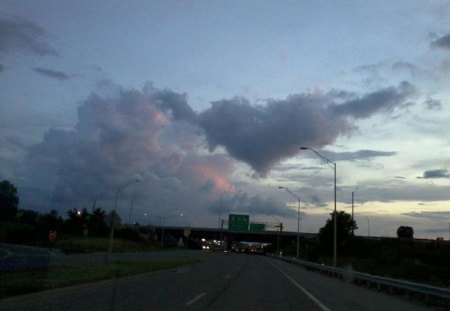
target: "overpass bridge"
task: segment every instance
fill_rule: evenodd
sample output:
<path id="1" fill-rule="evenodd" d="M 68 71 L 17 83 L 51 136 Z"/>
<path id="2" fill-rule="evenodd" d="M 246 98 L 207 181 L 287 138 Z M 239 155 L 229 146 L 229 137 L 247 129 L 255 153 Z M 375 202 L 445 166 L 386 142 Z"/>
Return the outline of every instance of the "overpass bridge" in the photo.
<path id="1" fill-rule="evenodd" d="M 158 239 L 159 241 L 163 235 L 165 241 L 170 240 L 174 240 L 185 239 L 185 230 L 189 230 L 189 240 L 222 240 L 227 241 L 228 247 L 234 242 L 246 242 L 267 243 L 275 245 L 279 242 L 281 246 L 296 243 L 297 237 L 297 232 L 273 230 L 261 232 L 235 232 L 227 229 L 211 228 L 182 227 L 156 226 L 148 226 L 146 228 L 156 233 Z M 300 240 L 313 239 L 317 237 L 317 233 L 300 233 Z"/>

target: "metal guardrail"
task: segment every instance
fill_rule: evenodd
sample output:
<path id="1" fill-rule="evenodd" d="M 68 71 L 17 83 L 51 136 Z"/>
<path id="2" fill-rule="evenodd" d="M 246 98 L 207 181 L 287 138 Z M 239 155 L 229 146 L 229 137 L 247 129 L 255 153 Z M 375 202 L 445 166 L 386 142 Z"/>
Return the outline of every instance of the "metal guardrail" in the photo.
<path id="1" fill-rule="evenodd" d="M 384 277 L 358 272 L 310 262 L 291 258 L 270 255 L 270 257 L 279 259 L 309 268 L 335 275 L 344 279 L 355 281 L 363 281 L 376 285 L 379 290 L 383 285 L 391 289 L 398 289 L 409 292 L 422 294 L 427 296 L 438 297 L 444 299 L 450 299 L 450 289 L 418 283 Z"/>

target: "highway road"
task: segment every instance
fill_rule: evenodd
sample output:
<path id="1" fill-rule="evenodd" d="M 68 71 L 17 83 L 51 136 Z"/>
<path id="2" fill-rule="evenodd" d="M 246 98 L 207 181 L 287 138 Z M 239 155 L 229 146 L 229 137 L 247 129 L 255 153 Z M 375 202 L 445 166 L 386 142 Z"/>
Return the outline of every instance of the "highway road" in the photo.
<path id="1" fill-rule="evenodd" d="M 291 310 L 314 311 L 339 310 L 406 310 L 410 311 L 433 310 L 422 305 L 408 301 L 400 297 L 394 296 L 357 286 L 313 272 L 307 271 L 300 267 L 268 257 L 229 253 L 213 253 L 197 251 L 186 251 L 184 252 L 172 252 L 172 256 L 198 257 L 204 261 L 200 264 L 183 267 L 168 271 L 163 271 L 112 281 L 108 281 L 33 294 L 25 296 L 0 300 L 0 310 L 82 310 L 86 311 L 117 310 L 242 310 Z M 158 255 L 167 258 L 171 256 L 168 252 Z"/>
<path id="2" fill-rule="evenodd" d="M 28 269 L 48 267 L 55 256 L 55 254 L 47 249 L 38 247 L 0 243 L 0 271 L 13 270 Z"/>

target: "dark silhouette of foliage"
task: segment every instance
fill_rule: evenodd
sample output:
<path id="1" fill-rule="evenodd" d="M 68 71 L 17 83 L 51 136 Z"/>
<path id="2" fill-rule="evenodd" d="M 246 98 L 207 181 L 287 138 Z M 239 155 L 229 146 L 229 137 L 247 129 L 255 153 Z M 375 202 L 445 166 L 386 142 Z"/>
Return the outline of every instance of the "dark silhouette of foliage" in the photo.
<path id="1" fill-rule="evenodd" d="M 354 236 L 352 230 L 358 229 L 355 221 L 351 219 L 351 215 L 346 213 L 343 211 L 337 211 L 337 243 L 340 255 L 342 255 L 350 249 L 350 244 Z M 334 231 L 334 220 L 333 213 L 331 213 L 331 218 L 327 220 L 326 224 L 319 231 L 319 239 L 322 250 L 331 255 L 333 251 Z"/>
<path id="2" fill-rule="evenodd" d="M 9 220 L 15 217 L 18 210 L 19 199 L 16 187 L 8 181 L 5 180 L 0 183 L 0 221 Z"/>
<path id="3" fill-rule="evenodd" d="M 109 231 L 109 229 L 107 225 L 104 220 L 106 212 L 100 208 L 95 208 L 92 214 L 89 215 L 88 222 L 87 224 L 90 234 L 97 236 L 107 236 Z"/>
<path id="4" fill-rule="evenodd" d="M 35 211 L 23 209 L 19 209 L 16 215 L 16 217 L 19 222 L 35 226 L 38 224 L 39 218 L 39 213 Z"/>
<path id="5" fill-rule="evenodd" d="M 64 231 L 69 234 L 78 235 L 101 236 L 107 236 L 108 231 L 108 227 L 104 220 L 105 215 L 105 211 L 100 208 L 96 208 L 91 215 L 86 209 L 73 209 L 68 211 L 69 220 L 68 218 L 64 224 Z"/>
<path id="6" fill-rule="evenodd" d="M 412 227 L 408 226 L 400 226 L 397 230 L 397 237 L 403 239 L 413 239 L 414 231 Z"/>

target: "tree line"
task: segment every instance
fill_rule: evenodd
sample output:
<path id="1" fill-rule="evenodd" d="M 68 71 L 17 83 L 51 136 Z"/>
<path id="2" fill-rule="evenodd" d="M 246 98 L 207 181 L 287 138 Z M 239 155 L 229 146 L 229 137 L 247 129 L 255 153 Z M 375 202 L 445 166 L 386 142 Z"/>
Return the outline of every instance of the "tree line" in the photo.
<path id="1" fill-rule="evenodd" d="M 46 241 L 65 236 L 88 236 L 104 237 L 108 236 L 109 231 L 109 227 L 104 221 L 106 213 L 102 208 L 94 208 L 91 212 L 84 208 L 80 209 L 74 208 L 67 211 L 67 217 L 63 218 L 55 209 L 47 213 L 40 213 L 36 211 L 19 208 L 19 198 L 17 189 L 13 184 L 5 180 L 0 183 L 0 241 L 12 243 L 32 243 L 40 241 Z"/>

